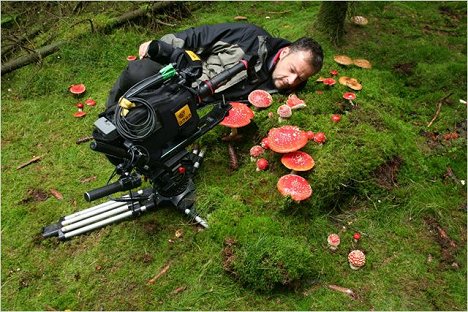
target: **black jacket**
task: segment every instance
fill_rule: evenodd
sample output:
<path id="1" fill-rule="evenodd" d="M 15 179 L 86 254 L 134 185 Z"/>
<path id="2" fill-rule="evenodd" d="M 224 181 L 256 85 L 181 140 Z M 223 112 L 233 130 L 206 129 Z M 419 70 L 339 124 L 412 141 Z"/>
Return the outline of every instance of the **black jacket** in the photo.
<path id="1" fill-rule="evenodd" d="M 188 29 L 182 32 L 164 35 L 160 40 L 173 46 L 193 51 L 203 60 L 203 73 L 199 80 L 203 81 L 211 78 L 220 72 L 236 64 L 247 55 L 254 55 L 258 57 L 255 67 L 256 78 L 248 79 L 246 71 L 241 72 L 223 86 L 217 90 L 217 98 L 221 92 L 227 100 L 245 99 L 251 91 L 259 88 L 273 93 L 277 91 L 272 82 L 271 73 L 274 67 L 274 58 L 281 48 L 290 45 L 290 42 L 284 39 L 272 37 L 268 32 L 255 25 L 243 23 L 223 23 L 225 24 L 207 25 Z"/>

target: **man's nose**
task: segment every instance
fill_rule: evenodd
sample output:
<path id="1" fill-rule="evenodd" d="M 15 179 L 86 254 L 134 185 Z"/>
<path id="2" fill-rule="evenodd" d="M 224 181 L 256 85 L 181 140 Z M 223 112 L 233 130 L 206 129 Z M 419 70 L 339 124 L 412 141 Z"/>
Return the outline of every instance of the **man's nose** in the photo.
<path id="1" fill-rule="evenodd" d="M 288 83 L 289 85 L 293 85 L 297 79 L 298 77 L 298 75 L 296 74 L 292 74 L 288 76 Z"/>

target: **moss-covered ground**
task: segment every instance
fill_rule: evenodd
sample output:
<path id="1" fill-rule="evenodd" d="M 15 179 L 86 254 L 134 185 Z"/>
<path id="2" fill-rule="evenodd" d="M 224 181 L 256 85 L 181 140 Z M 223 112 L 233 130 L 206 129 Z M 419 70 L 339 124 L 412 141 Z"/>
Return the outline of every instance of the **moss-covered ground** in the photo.
<path id="1" fill-rule="evenodd" d="M 1 310 L 463 310 L 467 310 L 466 211 L 467 150 L 466 145 L 466 103 L 467 85 L 466 2 L 356 2 L 348 15 L 364 15 L 370 23 L 360 27 L 347 20 L 344 41 L 335 47 L 313 26 L 320 2 L 278 2 L 200 2 L 189 17 L 164 20 L 175 27 L 155 23 L 134 23 L 103 33 L 74 36 L 73 32 L 87 32 L 86 17 L 98 24 L 145 3 L 114 2 L 106 8 L 99 1 L 86 4 L 79 15 L 58 19 L 53 31 L 36 38 L 39 44 L 54 38 L 73 38 L 60 51 L 36 63 L 2 76 L 1 95 L 2 196 L 1 215 Z M 251 124 L 239 130 L 244 139 L 233 144 L 238 156 L 239 169 L 230 169 L 228 147 L 220 138 L 230 131 L 219 125 L 196 142 L 208 150 L 202 168 L 195 177 L 198 212 L 208 220 L 211 228 L 202 230 L 173 208 L 161 207 L 136 219 L 109 226 L 65 242 L 40 237 L 43 226 L 56 222 L 60 217 L 90 206 L 84 199 L 82 193 L 104 185 L 114 168 L 103 155 L 90 150 L 88 144 L 76 144 L 77 139 L 91 135 L 94 122 L 104 107 L 108 91 L 127 62 L 127 55 L 136 55 L 139 43 L 192 26 L 230 21 L 241 15 L 277 36 L 291 40 L 310 35 L 323 45 L 326 60 L 320 76 L 331 77 L 330 70 L 358 79 L 364 88 L 356 93 L 355 108 L 341 98 L 347 87 L 337 84 L 328 88 L 312 79 L 299 95 L 308 106 L 295 112 L 287 124 L 326 134 L 327 140 L 322 146 L 311 141 L 302 149 L 314 156 L 315 169 L 301 174 L 312 184 L 313 197 L 298 204 L 282 197 L 276 189 L 276 181 L 289 171 L 281 164 L 279 155 L 268 151 L 269 169 L 258 173 L 247 152 L 273 128 L 283 124 L 267 116 L 287 99 L 275 94 L 272 108 L 257 112 Z M 88 115 L 82 119 L 73 118 L 77 99 L 68 93 L 69 85 L 82 82 L 88 87 L 84 98 L 95 98 L 98 106 L 85 108 Z M 332 58 L 338 54 L 370 60 L 373 69 L 339 66 Z M 47 6 L 32 3 L 41 15 L 53 19 L 74 5 L 54 2 Z M 357 271 L 351 270 L 346 259 L 349 251 L 360 248 L 367 256 L 366 266 Z M 339 233 L 342 242 L 334 253 L 326 246 L 329 233 Z M 4 20 L 15 13 L 12 7 L 2 4 L 2 28 Z M 329 284 L 351 289 L 354 297 L 332 289 Z M 41 160 L 18 170 L 17 166 L 39 155 Z M 340 123 L 330 122 L 331 114 L 342 114 Z M 353 233 L 361 232 L 361 240 L 353 242 Z M 50 190 L 57 190 L 64 198 L 56 199 Z"/>

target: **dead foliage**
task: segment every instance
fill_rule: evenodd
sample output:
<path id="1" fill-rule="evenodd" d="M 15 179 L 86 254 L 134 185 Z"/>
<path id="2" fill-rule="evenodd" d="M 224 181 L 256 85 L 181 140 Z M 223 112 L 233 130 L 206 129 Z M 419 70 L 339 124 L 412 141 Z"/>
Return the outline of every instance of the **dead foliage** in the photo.
<path id="1" fill-rule="evenodd" d="M 450 238 L 445 230 L 438 222 L 435 218 L 431 217 L 425 217 L 424 220 L 429 229 L 430 232 L 435 240 L 439 245 L 441 249 L 441 256 L 442 260 L 440 264 L 443 267 L 449 267 L 457 269 L 459 265 L 455 260 L 455 256 L 458 250 L 458 245 L 454 240 Z"/>
<path id="2" fill-rule="evenodd" d="M 21 204 L 26 204 L 32 202 L 39 202 L 47 200 L 49 196 L 49 192 L 46 191 L 41 189 L 37 189 L 33 188 L 28 190 L 26 196 L 18 203 Z"/>
<path id="3" fill-rule="evenodd" d="M 233 269 L 232 265 L 235 260 L 235 256 L 234 249 L 237 243 L 237 240 L 231 237 L 229 237 L 224 240 L 224 243 L 225 247 L 224 247 L 222 252 L 223 262 L 223 269 L 227 272 L 231 274 L 236 275 L 235 271 Z"/>
<path id="4" fill-rule="evenodd" d="M 395 156 L 383 164 L 376 169 L 373 174 L 377 184 L 383 188 L 389 190 L 393 189 L 394 187 L 398 187 L 397 180 L 397 175 L 400 168 L 404 160 L 399 156 Z"/>

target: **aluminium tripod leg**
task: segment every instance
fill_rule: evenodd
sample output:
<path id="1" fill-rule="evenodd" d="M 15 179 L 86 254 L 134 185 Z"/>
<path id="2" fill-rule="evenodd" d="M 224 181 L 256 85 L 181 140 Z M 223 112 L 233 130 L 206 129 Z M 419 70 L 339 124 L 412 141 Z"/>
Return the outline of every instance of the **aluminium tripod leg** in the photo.
<path id="1" fill-rule="evenodd" d="M 101 204 L 61 218 L 58 223 L 52 224 L 43 228 L 43 237 L 47 238 L 48 237 L 57 236 L 60 240 L 64 240 L 80 234 L 82 234 L 115 222 L 131 217 L 134 217 L 149 209 L 154 207 L 154 202 L 151 200 L 146 201 L 144 206 L 137 200 L 129 202 L 127 201 L 111 201 L 113 200 Z M 129 199 L 129 196 L 125 196 L 124 199 Z"/>

